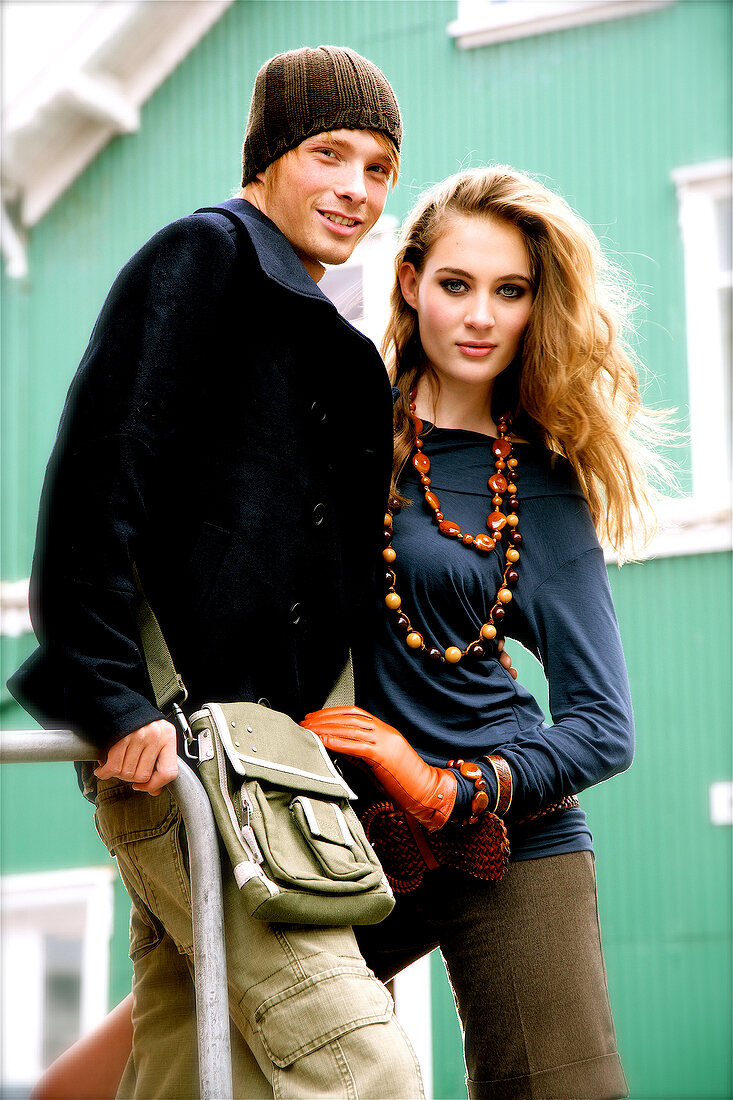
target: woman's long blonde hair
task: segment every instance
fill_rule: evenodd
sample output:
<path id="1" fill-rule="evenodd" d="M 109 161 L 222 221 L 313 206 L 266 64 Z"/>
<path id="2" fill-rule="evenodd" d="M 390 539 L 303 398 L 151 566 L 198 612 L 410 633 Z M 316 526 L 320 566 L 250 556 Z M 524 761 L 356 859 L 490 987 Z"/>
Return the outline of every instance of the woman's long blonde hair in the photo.
<path id="1" fill-rule="evenodd" d="M 395 264 L 396 274 L 408 260 L 420 274 L 429 252 L 453 215 L 493 218 L 514 225 L 524 234 L 535 300 L 517 359 L 496 381 L 493 400 L 495 416 L 509 409 L 513 413 L 515 435 L 539 443 L 567 457 L 578 475 L 600 538 L 618 551 L 650 538 L 655 526 L 654 490 L 650 478 L 657 471 L 659 481 L 670 481 L 653 443 L 665 441 L 664 417 L 643 408 L 633 357 L 622 341 L 631 303 L 617 269 L 604 255 L 593 231 L 560 197 L 534 179 L 504 165 L 462 171 L 426 192 L 405 220 Z M 392 491 L 398 493 L 396 480 L 415 442 L 414 426 L 408 408 L 410 391 L 424 375 L 437 382 L 421 348 L 417 312 L 405 302 L 397 278 L 391 294 L 391 314 L 381 349 L 393 382 L 402 392 L 395 405 L 395 453 Z"/>

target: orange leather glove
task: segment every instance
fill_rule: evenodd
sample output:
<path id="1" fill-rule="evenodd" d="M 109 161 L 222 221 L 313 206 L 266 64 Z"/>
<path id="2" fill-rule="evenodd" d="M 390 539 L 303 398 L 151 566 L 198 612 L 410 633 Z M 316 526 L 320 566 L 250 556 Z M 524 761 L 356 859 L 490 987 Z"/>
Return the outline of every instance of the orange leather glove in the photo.
<path id="1" fill-rule="evenodd" d="M 308 713 L 300 724 L 317 735 L 328 750 L 363 760 L 393 802 L 411 814 L 430 832 L 441 828 L 449 819 L 457 794 L 457 780 L 454 772 L 426 764 L 398 731 L 359 707 L 336 707 Z"/>

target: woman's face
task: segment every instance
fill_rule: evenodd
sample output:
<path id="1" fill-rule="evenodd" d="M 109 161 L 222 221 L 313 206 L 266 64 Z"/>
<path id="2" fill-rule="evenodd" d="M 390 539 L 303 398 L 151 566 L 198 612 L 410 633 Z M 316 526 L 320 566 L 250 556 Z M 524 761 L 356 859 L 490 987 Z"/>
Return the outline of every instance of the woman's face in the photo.
<path id="1" fill-rule="evenodd" d="M 454 214 L 428 254 L 421 273 L 408 261 L 401 266 L 399 277 L 403 298 L 417 311 L 420 339 L 425 356 L 441 383 L 452 387 L 461 383 L 490 391 L 494 381 L 511 363 L 516 355 L 532 309 L 533 299 L 528 256 L 522 233 L 514 225 L 492 218 Z"/>

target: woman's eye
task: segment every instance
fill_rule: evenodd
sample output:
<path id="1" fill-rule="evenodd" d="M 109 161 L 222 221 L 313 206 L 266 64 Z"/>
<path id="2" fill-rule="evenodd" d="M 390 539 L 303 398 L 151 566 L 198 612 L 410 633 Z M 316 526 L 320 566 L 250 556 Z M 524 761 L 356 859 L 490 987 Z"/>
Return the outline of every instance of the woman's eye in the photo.
<path id="1" fill-rule="evenodd" d="M 499 294 L 505 298 L 514 299 L 521 297 L 525 293 L 524 288 L 512 284 L 508 284 L 499 288 Z"/>
<path id="2" fill-rule="evenodd" d="M 460 293 L 466 289 L 466 285 L 461 279 L 449 279 L 441 282 L 441 287 L 451 294 L 456 294 Z"/>
<path id="3" fill-rule="evenodd" d="M 380 175 L 387 177 L 391 174 L 391 170 L 386 168 L 383 165 L 377 164 L 370 166 L 369 171 L 373 172 Z"/>

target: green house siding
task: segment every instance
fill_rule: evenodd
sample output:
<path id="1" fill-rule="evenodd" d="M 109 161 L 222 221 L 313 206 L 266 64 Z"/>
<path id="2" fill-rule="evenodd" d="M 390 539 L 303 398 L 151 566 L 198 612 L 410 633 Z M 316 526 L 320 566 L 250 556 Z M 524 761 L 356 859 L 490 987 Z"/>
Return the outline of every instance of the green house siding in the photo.
<path id="1" fill-rule="evenodd" d="M 240 1 L 231 8 L 143 108 L 140 132 L 113 140 L 30 233 L 30 275 L 22 282 L 2 281 L 2 578 L 13 581 L 29 573 L 39 489 L 65 393 L 109 285 L 120 265 L 163 223 L 232 193 L 239 183 L 239 151 L 252 82 L 261 60 L 282 49 L 322 42 L 347 43 L 373 59 L 389 74 L 401 102 L 406 130 L 400 183 L 386 210 L 401 219 L 420 187 L 468 164 L 507 162 L 548 179 L 589 221 L 636 280 L 646 307 L 640 317 L 638 348 L 650 371 L 650 400 L 686 412 L 687 390 L 682 256 L 672 169 L 731 155 L 729 52 L 732 8 L 726 2 L 678 2 L 656 12 L 461 52 L 444 29 L 457 13 L 454 0 Z M 707 801 L 710 782 L 731 778 L 730 554 L 666 559 L 610 571 L 630 671 L 637 722 L 638 752 L 630 773 L 583 795 L 596 842 L 604 942 L 619 1040 L 635 1100 L 729 1097 L 732 1089 L 730 1043 L 731 829 L 710 824 Z M 68 765 L 6 767 L 2 772 L 3 872 L 102 863 L 106 858 Z M 464 1097 L 463 1072 L 449 992 L 441 969 L 435 969 L 435 1097 Z M 128 989 L 129 969 L 125 956 L 126 904 L 121 890 L 117 897 L 111 998 Z M 32 646 L 30 638 L 1 639 L 2 682 Z M 6 729 L 31 725 L 2 688 L 1 717 Z M 521 651 L 514 657 L 524 681 L 544 695 L 541 674 Z M 688 455 L 681 449 L 683 487 L 689 491 Z"/>

